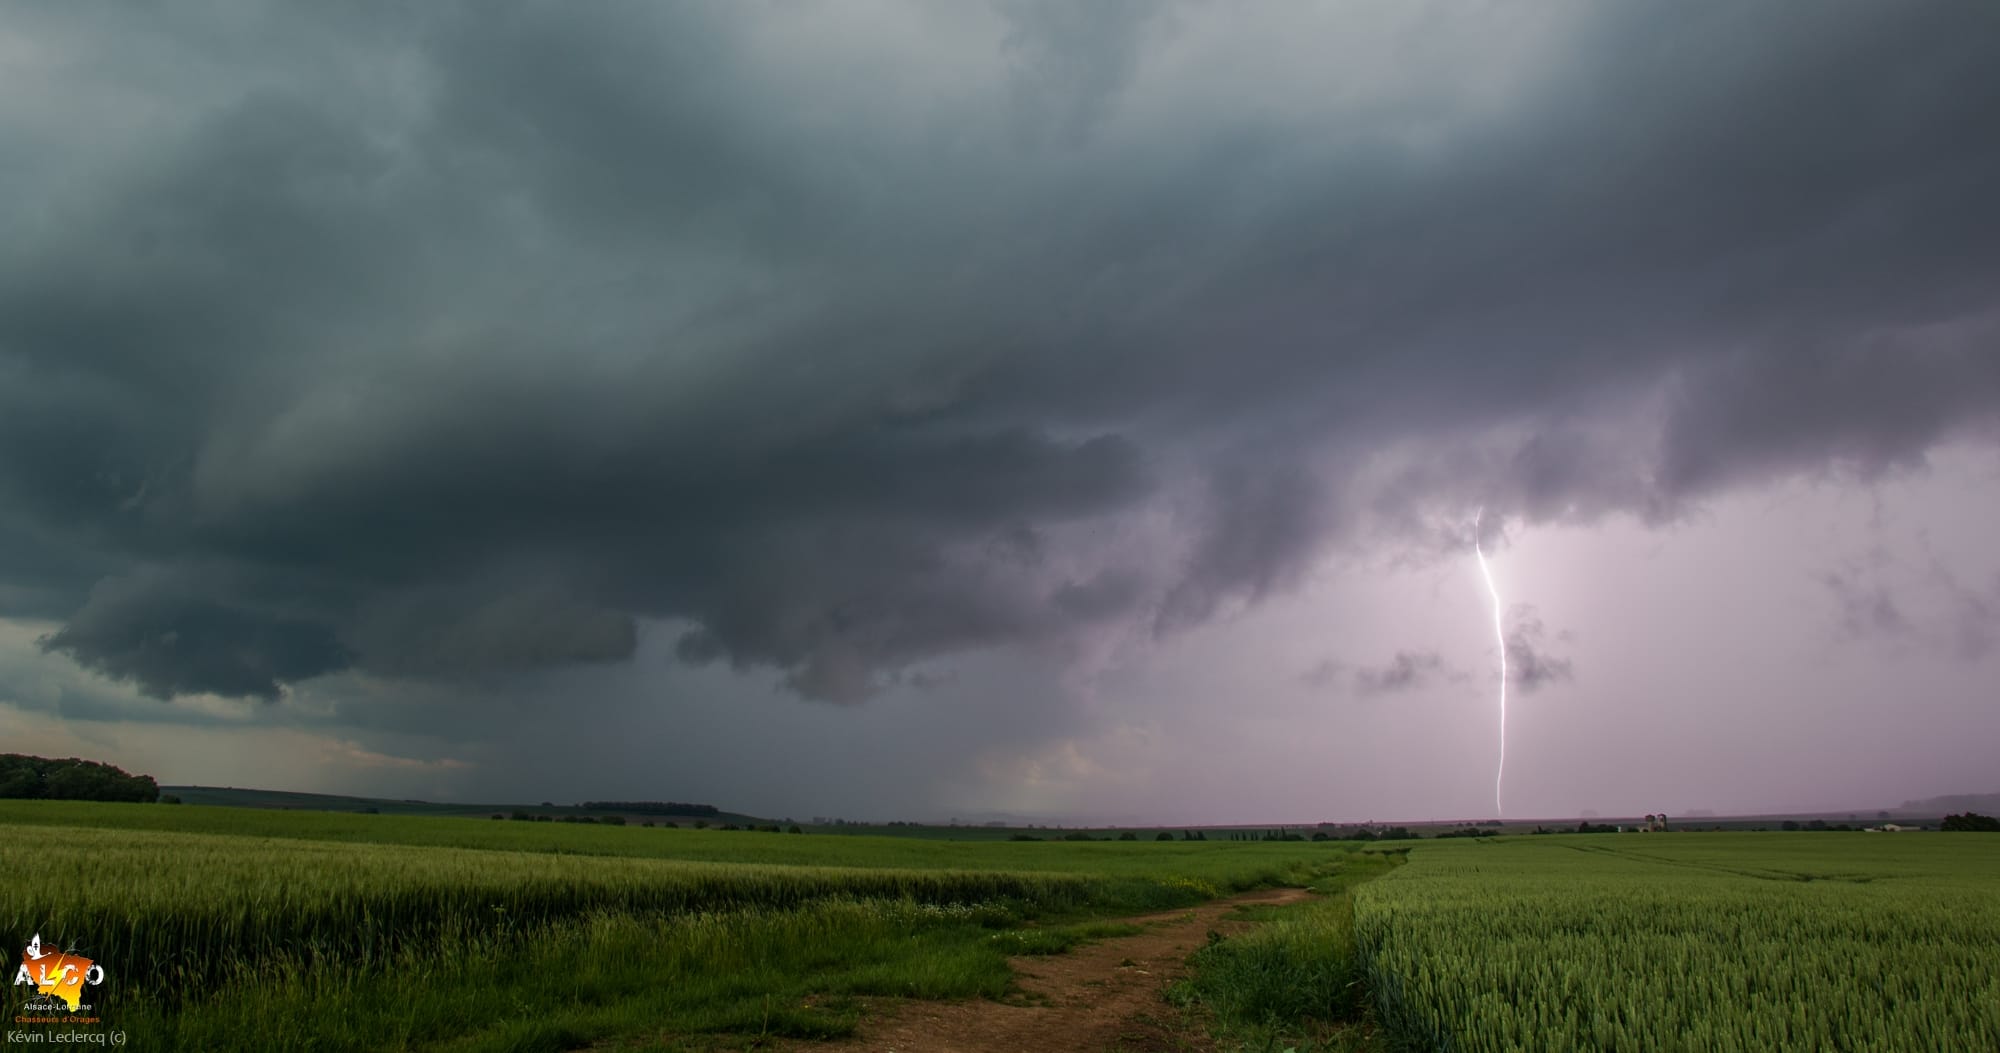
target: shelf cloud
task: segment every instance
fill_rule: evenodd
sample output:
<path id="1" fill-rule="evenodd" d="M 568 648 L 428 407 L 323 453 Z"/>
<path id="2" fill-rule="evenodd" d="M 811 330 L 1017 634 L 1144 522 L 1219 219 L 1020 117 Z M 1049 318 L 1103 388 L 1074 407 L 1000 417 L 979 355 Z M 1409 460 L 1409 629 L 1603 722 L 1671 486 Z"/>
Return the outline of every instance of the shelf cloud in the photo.
<path id="1" fill-rule="evenodd" d="M 1705 500 L 1828 470 L 1878 477 L 1953 441 L 1991 443 L 2000 403 L 2000 152 L 1996 6 L 1834 2 L 1803 13 L 1780 5 L 1282 5 L 1246 11 L 1191 4 L 892 5 L 885 8 L 473 3 L 129 12 L 130 25 L 60 4 L 7 14 L 0 241 L 0 616 L 49 624 L 43 651 L 163 698 L 202 694 L 266 701 L 332 675 L 447 685 L 630 662 L 648 624 L 671 625 L 682 664 L 764 673 L 803 698 L 854 704 L 925 677 L 924 663 L 1014 648 L 1067 660 L 1114 640 L 1171 641 L 1297 590 L 1315 567 L 1402 549 L 1456 558 L 1471 508 L 1512 524 L 1679 523 Z M 1524 690 L 1572 678 L 1527 618 L 1507 644 Z M 1421 648 L 1352 675 L 1363 691 L 1392 691 L 1443 674 L 1445 658 Z M 1831 577 L 1849 622 L 1894 621 L 1890 600 Z M 1983 588 L 1962 605 L 1967 651 L 1984 651 L 1991 605 Z"/>

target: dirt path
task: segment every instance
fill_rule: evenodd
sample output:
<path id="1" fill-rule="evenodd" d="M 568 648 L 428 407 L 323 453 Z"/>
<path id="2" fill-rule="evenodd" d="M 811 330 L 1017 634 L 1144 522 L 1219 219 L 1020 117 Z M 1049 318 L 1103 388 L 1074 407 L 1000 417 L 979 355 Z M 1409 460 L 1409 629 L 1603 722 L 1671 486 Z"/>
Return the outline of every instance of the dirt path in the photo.
<path id="1" fill-rule="evenodd" d="M 1205 942 L 1210 929 L 1229 933 L 1247 924 L 1230 916 L 1237 904 L 1287 904 L 1305 899 L 1309 894 L 1299 888 L 1256 891 L 1182 910 L 1127 919 L 1148 929 L 1143 935 L 1105 939 L 1059 955 L 1010 958 L 1027 1004 L 995 1001 L 868 1003 L 857 1036 L 842 1042 L 800 1042 L 783 1046 L 790 1053 L 1035 1053 L 1143 1053 L 1206 1049 L 1207 1043 L 1176 1034 L 1162 1023 L 1174 1013 L 1163 1000 L 1164 988 L 1185 971 L 1185 958 Z"/>

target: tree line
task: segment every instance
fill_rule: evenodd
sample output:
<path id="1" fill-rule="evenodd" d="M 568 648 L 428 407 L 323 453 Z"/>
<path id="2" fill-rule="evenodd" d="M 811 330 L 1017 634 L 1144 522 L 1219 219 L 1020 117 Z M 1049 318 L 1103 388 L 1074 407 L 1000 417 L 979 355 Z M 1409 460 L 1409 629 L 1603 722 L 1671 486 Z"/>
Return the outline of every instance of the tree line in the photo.
<path id="1" fill-rule="evenodd" d="M 0 754 L 0 798 L 106 801 L 151 803 L 160 798 L 157 784 L 151 776 L 130 774 L 112 765 L 76 758 L 54 759 L 18 754 Z"/>
<path id="2" fill-rule="evenodd" d="M 720 814 L 719 809 L 714 805 L 661 801 L 587 801 L 582 803 L 581 808 L 597 811 L 621 812 L 632 814 L 715 817 Z"/>

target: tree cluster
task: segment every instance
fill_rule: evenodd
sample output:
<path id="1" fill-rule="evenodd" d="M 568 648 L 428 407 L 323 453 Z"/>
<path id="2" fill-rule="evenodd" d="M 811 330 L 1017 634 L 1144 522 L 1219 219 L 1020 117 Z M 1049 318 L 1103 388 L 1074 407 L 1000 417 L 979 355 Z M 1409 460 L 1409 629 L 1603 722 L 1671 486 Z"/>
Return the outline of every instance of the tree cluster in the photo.
<path id="1" fill-rule="evenodd" d="M 114 766 L 76 758 L 52 759 L 16 754 L 0 754 L 0 798 L 108 801 L 152 803 L 160 797 L 158 787 L 153 777 L 129 774 Z"/>
<path id="2" fill-rule="evenodd" d="M 715 817 L 719 815 L 719 809 L 714 805 L 663 801 L 587 801 L 582 803 L 581 808 L 596 811 L 606 811 L 648 815 L 687 816 Z"/>
<path id="3" fill-rule="evenodd" d="M 1371 824 L 1364 824 L 1358 827 L 1344 831 L 1336 829 L 1329 833 L 1327 839 L 1335 840 L 1373 842 L 1374 841 L 1417 840 L 1421 835 L 1404 826 L 1382 827 Z"/>
<path id="4" fill-rule="evenodd" d="M 1940 827 L 1941 831 L 1966 832 L 2000 832 L 2000 818 L 1969 812 L 1945 816 Z"/>

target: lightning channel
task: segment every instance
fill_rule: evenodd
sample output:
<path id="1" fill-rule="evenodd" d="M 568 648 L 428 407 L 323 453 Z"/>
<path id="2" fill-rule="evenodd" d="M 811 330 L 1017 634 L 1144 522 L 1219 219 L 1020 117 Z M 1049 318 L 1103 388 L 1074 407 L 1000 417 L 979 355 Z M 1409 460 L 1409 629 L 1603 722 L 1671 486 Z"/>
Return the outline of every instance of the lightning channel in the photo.
<path id="1" fill-rule="evenodd" d="M 1480 543 L 1480 530 L 1483 514 L 1483 505 L 1475 515 L 1474 543 L 1476 559 L 1492 602 L 1495 633 L 1500 655 L 1499 698 L 1499 754 L 1495 785 L 1496 816 L 1504 817 L 1502 801 L 1506 748 L 1507 678 L 1507 651 L 1502 618 L 1502 601 Z"/>

